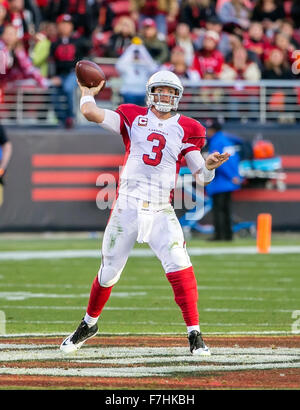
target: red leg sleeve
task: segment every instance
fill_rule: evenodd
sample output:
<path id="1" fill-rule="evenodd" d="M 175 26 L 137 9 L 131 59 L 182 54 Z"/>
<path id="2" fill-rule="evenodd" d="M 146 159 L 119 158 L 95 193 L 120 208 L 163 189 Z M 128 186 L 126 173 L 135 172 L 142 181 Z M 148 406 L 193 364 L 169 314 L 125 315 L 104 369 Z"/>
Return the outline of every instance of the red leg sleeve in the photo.
<path id="1" fill-rule="evenodd" d="M 91 289 L 87 310 L 88 315 L 92 317 L 98 317 L 102 311 L 103 308 L 110 296 L 112 289 L 113 286 L 109 287 L 104 287 L 100 285 L 98 279 L 98 275 L 97 275 L 93 282 Z"/>
<path id="2" fill-rule="evenodd" d="M 192 265 L 191 267 L 175 272 L 171 272 L 166 275 L 173 289 L 175 301 L 180 308 L 185 322 L 187 326 L 193 326 L 199 324 L 199 319 L 198 308 L 197 304 L 198 298 L 197 282 L 194 273 Z"/>

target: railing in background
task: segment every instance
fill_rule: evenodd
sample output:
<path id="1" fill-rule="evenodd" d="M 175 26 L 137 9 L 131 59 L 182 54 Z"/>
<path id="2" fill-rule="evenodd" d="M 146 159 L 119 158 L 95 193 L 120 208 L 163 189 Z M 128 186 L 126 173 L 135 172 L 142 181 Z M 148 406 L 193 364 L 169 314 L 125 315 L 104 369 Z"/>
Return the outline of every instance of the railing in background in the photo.
<path id="1" fill-rule="evenodd" d="M 180 112 L 200 120 L 204 118 L 217 118 L 227 121 L 237 121 L 246 122 L 251 121 L 258 122 L 263 124 L 269 122 L 298 122 L 300 119 L 300 86 L 299 81 L 277 81 L 265 80 L 258 83 L 253 83 L 242 81 L 231 82 L 209 81 L 204 81 L 193 87 L 185 87 L 184 95 L 179 106 Z"/>
<path id="2" fill-rule="evenodd" d="M 288 122 L 293 123 L 300 122 L 300 86 L 299 81 L 275 81 L 268 80 L 257 83 L 252 83 L 241 81 L 232 83 L 217 81 L 203 81 L 192 87 L 185 87 L 184 94 L 179 106 L 179 112 L 199 120 L 207 118 L 217 118 L 226 121 L 257 122 L 263 124 L 271 122 Z M 53 90 L 36 88 L 30 81 L 8 86 L 0 95 L 0 119 L 3 124 L 14 125 L 57 125 L 58 123 L 53 106 Z M 97 97 L 97 104 L 102 107 L 113 109 L 123 102 L 119 94 L 121 79 L 117 77 L 110 77 L 107 83 L 106 90 Z M 89 124 L 83 117 L 79 110 L 79 92 L 75 94 L 76 104 L 76 124 Z M 60 104 L 65 105 L 63 97 Z"/>
<path id="3" fill-rule="evenodd" d="M 3 125 L 18 125 L 22 126 L 27 125 L 57 125 L 58 123 L 53 106 L 53 91 L 51 88 L 45 89 L 37 87 L 32 80 L 26 80 L 8 84 L 5 89 L 0 89 L 0 120 Z M 66 100 L 63 96 L 59 100 L 63 108 L 65 106 Z"/>

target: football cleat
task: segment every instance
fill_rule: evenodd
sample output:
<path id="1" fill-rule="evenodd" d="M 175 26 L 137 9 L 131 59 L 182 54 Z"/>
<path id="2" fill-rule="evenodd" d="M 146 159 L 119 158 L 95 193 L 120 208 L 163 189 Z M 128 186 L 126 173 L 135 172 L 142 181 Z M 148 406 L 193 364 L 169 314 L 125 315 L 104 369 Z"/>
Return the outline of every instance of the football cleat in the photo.
<path id="1" fill-rule="evenodd" d="M 210 350 L 209 349 L 205 344 L 202 338 L 202 335 L 197 330 L 193 330 L 188 334 L 188 338 L 190 346 L 190 352 L 194 355 L 210 356 L 211 354 Z"/>
<path id="2" fill-rule="evenodd" d="M 60 347 L 60 351 L 61 350 L 65 353 L 71 353 L 77 350 L 82 346 L 85 341 L 91 338 L 96 335 L 98 331 L 98 327 L 97 324 L 89 328 L 87 324 L 83 319 L 74 333 L 70 334 L 67 338 L 65 338 Z"/>

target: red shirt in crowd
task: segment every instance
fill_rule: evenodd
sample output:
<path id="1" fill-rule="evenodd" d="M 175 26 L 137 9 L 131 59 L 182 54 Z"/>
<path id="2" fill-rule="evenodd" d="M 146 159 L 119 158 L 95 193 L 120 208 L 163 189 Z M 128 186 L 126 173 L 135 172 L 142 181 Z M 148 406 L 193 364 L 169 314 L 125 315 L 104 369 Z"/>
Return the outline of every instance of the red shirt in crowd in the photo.
<path id="1" fill-rule="evenodd" d="M 217 50 L 210 51 L 204 50 L 200 50 L 195 54 L 194 59 L 192 64 L 192 68 L 197 70 L 202 78 L 204 77 L 205 73 L 209 72 L 215 74 L 216 78 L 220 74 L 224 62 L 224 58 L 221 52 Z"/>

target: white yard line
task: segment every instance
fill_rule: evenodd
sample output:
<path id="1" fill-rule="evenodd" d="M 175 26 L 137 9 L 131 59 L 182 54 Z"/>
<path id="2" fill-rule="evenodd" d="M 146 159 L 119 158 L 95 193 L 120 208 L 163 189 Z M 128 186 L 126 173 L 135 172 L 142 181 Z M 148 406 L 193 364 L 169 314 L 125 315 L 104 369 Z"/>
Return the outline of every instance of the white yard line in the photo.
<path id="1" fill-rule="evenodd" d="M 168 348 L 160 347 L 106 347 L 98 348 L 91 346 L 86 346 L 75 354 L 65 355 L 57 349 L 36 345 L 11 345 L 0 344 L 0 348 L 6 349 L 0 355 L 0 374 L 32 375 L 96 377 L 136 377 L 169 375 L 173 373 L 204 373 L 214 371 L 222 371 L 287 368 L 300 368 L 300 348 L 279 348 L 275 349 L 269 348 L 213 348 L 211 357 L 193 356 L 189 354 L 188 347 L 172 347 Z M 29 361 L 67 361 L 74 364 L 78 363 L 93 364 L 112 365 L 120 367 L 86 367 L 70 368 L 60 367 L 16 368 L 6 366 L 8 362 L 21 361 Z M 134 364 L 145 364 L 141 367 L 133 367 Z M 147 366 L 147 364 L 157 364 L 157 366 Z"/>
<path id="2" fill-rule="evenodd" d="M 270 331 L 268 330 L 266 331 L 245 331 L 207 332 L 205 330 L 205 335 L 212 335 L 224 336 L 224 338 L 230 335 L 234 336 L 245 335 L 279 335 L 292 336 L 296 334 L 289 331 L 278 331 L 274 330 Z M 180 332 L 122 332 L 109 332 L 111 333 L 102 332 L 98 334 L 99 337 L 122 336 L 165 336 L 181 336 L 186 337 L 185 331 Z M 32 332 L 27 333 L 15 333 L 0 335 L 0 340 L 1 338 L 8 339 L 18 337 L 65 337 L 68 332 L 50 332 L 44 333 Z M 212 323 L 206 324 L 208 323 L 202 324 L 203 325 L 209 325 Z M 232 323 L 231 326 L 235 326 Z M 249 324 L 246 325 L 250 326 Z"/>
<path id="3" fill-rule="evenodd" d="M 42 306 L 36 305 L 32 306 L 4 305 L 0 309 L 17 309 L 44 310 L 82 310 L 86 309 L 86 306 Z M 134 306 L 129 306 L 111 307 L 109 306 L 105 308 L 105 310 L 116 311 L 174 311 L 178 311 L 178 306 L 170 307 L 156 307 Z M 260 309 L 228 308 L 204 308 L 199 311 L 210 312 L 229 312 L 252 313 L 264 313 L 268 311 L 265 309 Z M 290 313 L 297 309 L 272 309 L 272 312 L 281 313 Z"/>
<path id="4" fill-rule="evenodd" d="M 20 260 L 43 259 L 54 259 L 77 258 L 100 258 L 101 254 L 99 250 L 57 250 L 55 251 L 16 251 L 0 252 L 0 260 Z M 188 251 L 191 256 L 212 255 L 237 254 L 257 254 L 257 250 L 255 246 L 247 246 L 243 247 L 229 247 L 207 248 L 192 247 L 188 248 Z M 300 246 L 273 246 L 269 252 L 273 254 L 277 254 L 300 253 Z M 131 253 L 131 257 L 148 257 L 155 256 L 151 249 L 134 249 Z"/>

